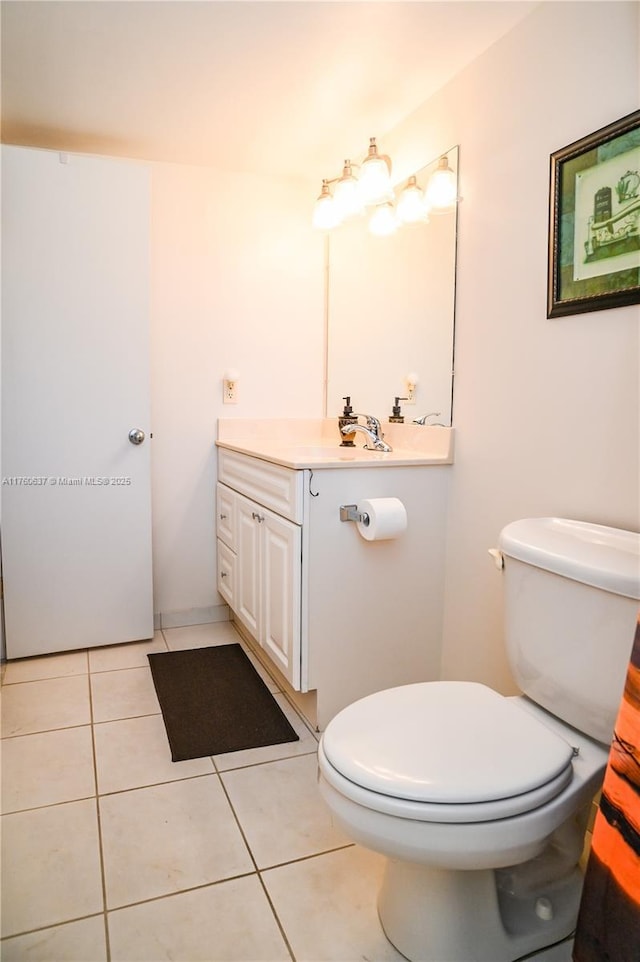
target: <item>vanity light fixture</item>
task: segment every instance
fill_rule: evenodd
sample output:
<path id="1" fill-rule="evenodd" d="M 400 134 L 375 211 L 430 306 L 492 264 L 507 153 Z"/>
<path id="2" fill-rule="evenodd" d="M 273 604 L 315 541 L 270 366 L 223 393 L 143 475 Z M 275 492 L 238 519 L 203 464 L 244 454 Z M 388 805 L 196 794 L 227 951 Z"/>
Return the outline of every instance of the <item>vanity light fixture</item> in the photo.
<path id="1" fill-rule="evenodd" d="M 378 236 L 387 236 L 395 232 L 399 225 L 428 223 L 430 212 L 438 213 L 452 210 L 458 202 L 456 173 L 449 166 L 447 153 L 439 158 L 437 169 L 430 177 L 424 193 L 413 174 L 409 177 L 394 208 L 395 197 L 391 179 L 391 159 L 379 153 L 375 138 L 371 137 L 367 155 L 361 165 L 346 159 L 340 178 L 323 179 L 321 192 L 314 207 L 312 224 L 315 229 L 329 231 L 368 208 L 370 212 L 369 231 Z"/>
<path id="2" fill-rule="evenodd" d="M 449 167 L 447 156 L 443 155 L 439 160 L 437 170 L 430 176 L 425 193 L 425 200 L 428 211 L 434 213 L 445 212 L 454 208 L 457 202 L 457 180 L 454 171 Z"/>
<path id="3" fill-rule="evenodd" d="M 374 138 L 370 138 L 370 143 L 367 156 L 361 165 L 349 160 L 345 160 L 341 177 L 323 180 L 321 192 L 315 204 L 312 220 L 313 227 L 322 230 L 330 230 L 351 217 L 363 213 L 364 207 L 392 200 L 394 196 L 390 178 L 391 160 L 387 155 L 380 155 Z M 332 196 L 330 185 L 335 185 Z"/>

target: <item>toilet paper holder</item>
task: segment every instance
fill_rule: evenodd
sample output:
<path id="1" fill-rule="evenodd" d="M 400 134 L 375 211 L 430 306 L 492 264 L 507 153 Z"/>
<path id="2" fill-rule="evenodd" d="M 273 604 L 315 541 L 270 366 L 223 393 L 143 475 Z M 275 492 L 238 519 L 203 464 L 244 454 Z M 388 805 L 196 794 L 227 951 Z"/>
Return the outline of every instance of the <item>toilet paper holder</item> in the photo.
<path id="1" fill-rule="evenodd" d="M 340 522 L 351 521 L 364 524 L 366 527 L 369 523 L 369 515 L 365 512 L 359 512 L 357 504 L 340 505 Z"/>

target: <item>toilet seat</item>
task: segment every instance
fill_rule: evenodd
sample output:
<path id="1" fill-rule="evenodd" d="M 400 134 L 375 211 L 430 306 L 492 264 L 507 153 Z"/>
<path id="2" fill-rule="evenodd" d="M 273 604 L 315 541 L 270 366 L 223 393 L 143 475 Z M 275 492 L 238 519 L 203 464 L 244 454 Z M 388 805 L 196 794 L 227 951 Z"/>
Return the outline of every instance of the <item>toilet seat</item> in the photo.
<path id="1" fill-rule="evenodd" d="M 394 688 L 371 695 L 345 708 L 329 724 L 321 740 L 320 763 L 323 774 L 340 792 L 369 808 L 403 817 L 429 821 L 462 822 L 494 820 L 528 812 L 555 797 L 571 781 L 573 749 L 566 740 L 518 706 L 518 699 L 508 699 L 481 684 L 466 682 L 428 682 Z"/>

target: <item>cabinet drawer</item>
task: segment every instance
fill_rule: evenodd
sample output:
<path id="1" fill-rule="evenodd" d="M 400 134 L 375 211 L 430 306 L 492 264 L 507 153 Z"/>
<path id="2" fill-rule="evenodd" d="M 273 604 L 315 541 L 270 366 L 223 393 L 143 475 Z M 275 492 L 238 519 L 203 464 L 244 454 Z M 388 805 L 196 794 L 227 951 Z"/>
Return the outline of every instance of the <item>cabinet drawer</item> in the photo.
<path id="1" fill-rule="evenodd" d="M 222 484 L 217 483 L 216 490 L 216 533 L 218 538 L 234 551 L 237 550 L 236 542 L 237 536 L 236 509 L 234 492 Z"/>
<path id="2" fill-rule="evenodd" d="M 291 469 L 257 458 L 219 448 L 218 453 L 218 478 L 225 484 L 284 517 L 298 524 L 303 522 L 303 482 L 304 472 Z"/>
<path id="3" fill-rule="evenodd" d="M 233 608 L 235 599 L 235 578 L 236 556 L 223 541 L 217 539 L 217 590 L 231 608 Z"/>

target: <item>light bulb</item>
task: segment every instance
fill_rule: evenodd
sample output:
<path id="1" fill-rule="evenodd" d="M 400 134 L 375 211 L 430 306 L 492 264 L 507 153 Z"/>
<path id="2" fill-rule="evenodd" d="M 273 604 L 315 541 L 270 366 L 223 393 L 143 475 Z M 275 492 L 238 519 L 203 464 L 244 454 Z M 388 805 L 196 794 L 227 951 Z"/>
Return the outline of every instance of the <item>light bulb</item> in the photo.
<path id="1" fill-rule="evenodd" d="M 451 210 L 457 204 L 457 181 L 456 174 L 448 165 L 448 161 L 446 155 L 440 158 L 437 169 L 430 177 L 425 194 L 425 201 L 428 211 L 436 213 Z"/>
<path id="2" fill-rule="evenodd" d="M 339 218 L 334 199 L 329 190 L 328 182 L 324 179 L 321 192 L 315 204 L 312 217 L 312 225 L 315 229 L 322 230 L 330 230 L 339 224 Z"/>
<path id="3" fill-rule="evenodd" d="M 371 233 L 377 236 L 388 236 L 392 234 L 397 230 L 398 224 L 394 209 L 391 202 L 386 202 L 376 206 L 369 221 L 369 229 Z"/>
<path id="4" fill-rule="evenodd" d="M 423 192 L 417 183 L 416 178 L 413 174 L 409 179 L 407 184 L 400 194 L 397 206 L 397 216 L 399 221 L 404 224 L 424 223 L 428 222 L 428 215 L 425 205 Z"/>
<path id="5" fill-rule="evenodd" d="M 368 155 L 361 165 L 359 180 L 359 191 L 362 204 L 366 206 L 392 200 L 394 195 L 390 175 L 391 163 L 388 157 L 379 155 L 375 139 L 371 137 Z"/>
<path id="6" fill-rule="evenodd" d="M 362 212 L 362 205 L 360 199 L 358 188 L 358 182 L 353 174 L 350 160 L 345 160 L 342 176 L 337 182 L 334 191 L 334 200 L 339 218 L 344 219 L 353 216 Z"/>

